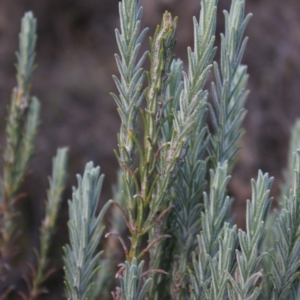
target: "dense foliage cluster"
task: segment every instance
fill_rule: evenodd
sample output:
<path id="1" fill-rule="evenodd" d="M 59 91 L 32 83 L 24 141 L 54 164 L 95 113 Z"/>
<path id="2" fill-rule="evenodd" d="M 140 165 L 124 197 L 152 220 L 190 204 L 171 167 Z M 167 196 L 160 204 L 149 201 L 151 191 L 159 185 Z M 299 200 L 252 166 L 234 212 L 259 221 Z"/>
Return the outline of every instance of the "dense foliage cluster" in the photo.
<path id="1" fill-rule="evenodd" d="M 299 269 L 300 265 L 300 176 L 299 123 L 295 127 L 291 144 L 289 169 L 286 173 L 286 184 L 282 189 L 279 211 L 270 212 L 272 201 L 270 191 L 273 179 L 259 171 L 256 180 L 252 180 L 252 199 L 247 201 L 246 218 L 246 231 L 237 228 L 229 218 L 232 201 L 226 190 L 239 148 L 239 140 L 243 132 L 241 126 L 245 113 L 244 105 L 248 94 L 246 88 L 248 77 L 247 68 L 242 61 L 247 42 L 244 32 L 251 15 L 245 15 L 245 0 L 232 0 L 229 11 L 224 11 L 225 33 L 221 35 L 220 60 L 216 62 L 215 34 L 218 0 L 202 0 L 199 20 L 194 17 L 194 47 L 188 49 L 188 64 L 185 70 L 181 59 L 175 59 L 177 19 L 166 11 L 150 42 L 150 51 L 140 54 L 140 49 L 147 32 L 141 25 L 143 10 L 139 0 L 124 0 L 119 3 L 120 29 L 116 29 L 116 37 L 119 53 L 115 55 L 119 75 L 113 77 L 119 94 L 111 94 L 116 103 L 121 122 L 116 155 L 120 167 L 118 183 L 114 190 L 115 199 L 109 200 L 97 214 L 103 178 L 99 169 L 91 162 L 87 164 L 83 176 L 77 176 L 78 187 L 73 189 L 73 196 L 69 203 L 69 244 L 64 247 L 66 297 L 71 300 L 100 299 L 131 300 L 154 299 L 206 299 L 210 300 L 275 299 L 300 299 Z M 27 13 L 22 20 L 17 68 L 17 87 L 13 90 L 6 131 L 7 140 L 4 152 L 4 168 L 1 180 L 0 243 L 0 271 L 2 300 L 10 295 L 12 288 L 4 283 L 9 281 L 10 269 L 18 239 L 15 204 L 19 197 L 18 190 L 33 152 L 40 107 L 38 100 L 31 96 L 30 89 L 35 57 L 36 21 L 31 13 Z M 54 159 L 45 219 L 41 225 L 40 248 L 37 252 L 37 266 L 33 268 L 31 276 L 26 278 L 28 293 L 18 292 L 23 299 L 37 299 L 43 291 L 42 286 L 51 273 L 47 272 L 47 254 L 54 228 L 66 176 L 67 149 L 59 149 Z M 107 247 L 100 252 L 98 246 L 105 230 L 103 216 L 111 206 L 111 223 L 106 234 Z M 109 242 L 116 238 L 124 251 L 125 261 L 114 262 L 111 253 L 115 244 Z M 114 282 L 112 278 L 117 264 L 119 268 L 115 275 L 120 283 L 109 296 L 108 291 Z M 143 70 L 144 62 L 150 56 L 150 69 Z M 208 91 L 208 80 L 213 77 Z M 130 234 L 129 242 L 123 237 Z"/>

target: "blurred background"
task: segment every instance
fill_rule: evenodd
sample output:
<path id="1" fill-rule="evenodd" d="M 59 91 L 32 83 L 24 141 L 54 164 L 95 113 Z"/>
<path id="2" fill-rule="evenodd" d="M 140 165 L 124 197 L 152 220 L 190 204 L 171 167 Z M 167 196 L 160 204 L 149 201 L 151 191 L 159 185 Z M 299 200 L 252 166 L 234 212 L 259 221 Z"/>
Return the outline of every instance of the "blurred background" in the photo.
<path id="1" fill-rule="evenodd" d="M 66 221 L 67 217 L 67 201 L 71 196 L 71 186 L 76 184 L 75 173 L 82 173 L 86 162 L 91 160 L 101 167 L 106 176 L 101 201 L 107 201 L 111 196 L 111 186 L 116 180 L 117 163 L 112 150 L 117 147 L 117 134 L 120 123 L 115 104 L 109 93 L 116 90 L 111 75 L 118 74 L 113 54 L 117 52 L 114 30 L 118 25 L 118 0 L 0 0 L 0 141 L 3 146 L 6 110 L 12 88 L 16 85 L 14 65 L 21 19 L 25 11 L 32 10 L 38 20 L 37 69 L 34 77 L 33 94 L 37 95 L 42 104 L 41 123 L 37 141 L 37 152 L 30 165 L 30 171 L 22 188 L 29 197 L 22 203 L 24 215 L 24 231 L 30 238 L 32 248 L 38 246 L 38 228 L 44 213 L 44 203 L 48 186 L 47 177 L 51 172 L 51 163 L 57 147 L 66 146 L 70 147 L 69 178 L 52 253 L 54 265 L 57 269 L 57 279 L 53 284 L 59 292 L 62 288 L 61 278 L 62 274 L 60 257 L 62 245 L 67 241 Z M 249 85 L 250 93 L 246 106 L 248 112 L 244 122 L 245 134 L 242 140 L 242 147 L 229 188 L 230 193 L 235 199 L 233 214 L 240 227 L 244 226 L 245 201 L 251 196 L 250 178 L 256 177 L 258 168 L 275 176 L 275 183 L 271 191 L 274 196 L 278 195 L 283 176 L 282 171 L 287 166 L 287 153 L 289 145 L 290 130 L 300 113 L 300 0 L 247 0 L 246 10 L 254 14 L 245 34 L 250 37 L 244 59 L 250 75 Z M 175 54 L 186 62 L 187 57 L 186 48 L 192 45 L 193 34 L 191 16 L 199 16 L 200 0 L 141 0 L 144 10 L 143 25 L 151 28 L 150 36 L 165 10 L 169 10 L 174 15 L 179 15 L 178 42 Z M 219 35 L 223 30 L 223 9 L 229 9 L 231 0 L 219 0 L 217 44 L 219 44 Z M 145 50 L 150 42 L 146 39 L 143 45 Z M 28 251 L 29 260 L 33 260 L 32 252 Z"/>

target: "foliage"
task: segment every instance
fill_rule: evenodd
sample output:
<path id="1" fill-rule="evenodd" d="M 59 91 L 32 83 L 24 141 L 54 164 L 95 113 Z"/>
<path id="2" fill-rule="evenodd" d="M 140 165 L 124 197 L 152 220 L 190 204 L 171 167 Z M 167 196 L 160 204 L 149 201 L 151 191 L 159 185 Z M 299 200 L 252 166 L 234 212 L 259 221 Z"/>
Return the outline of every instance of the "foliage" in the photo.
<path id="1" fill-rule="evenodd" d="M 77 175 L 78 187 L 73 189 L 73 196 L 69 203 L 69 243 L 64 248 L 65 293 L 69 300 L 107 299 L 110 291 L 114 300 L 179 299 L 239 300 L 244 299 L 300 299 L 299 269 L 300 265 L 300 175 L 299 122 L 293 131 L 288 169 L 285 174 L 286 182 L 282 189 L 279 211 L 270 212 L 272 201 L 270 194 L 273 179 L 259 171 L 256 180 L 252 179 L 252 198 L 246 202 L 246 230 L 238 229 L 229 218 L 233 200 L 226 190 L 237 158 L 240 137 L 244 134 L 241 126 L 245 113 L 244 104 L 249 93 L 246 89 L 248 78 L 247 67 L 241 64 L 248 40 L 243 35 L 252 14 L 245 15 L 245 0 L 232 0 L 229 12 L 225 11 L 225 33 L 221 35 L 220 63 L 214 62 L 217 51 L 215 41 L 218 0 L 201 0 L 200 19 L 193 18 L 194 48 L 188 48 L 188 64 L 186 72 L 181 59 L 175 59 L 177 19 L 166 11 L 150 42 L 150 50 L 139 54 L 148 29 L 141 27 L 143 10 L 139 0 L 124 0 L 119 3 L 120 28 L 115 31 L 119 54 L 114 55 L 120 75 L 113 77 L 119 94 L 111 94 L 116 103 L 121 122 L 116 155 L 119 165 L 118 185 L 114 190 L 114 199 L 108 200 L 98 213 L 99 199 L 104 177 L 91 161 L 87 164 L 83 176 Z M 7 120 L 3 175 L 1 181 L 1 229 L 0 243 L 1 263 L 0 274 L 3 282 L 9 282 L 9 265 L 15 255 L 12 250 L 17 242 L 16 204 L 17 194 L 34 150 L 34 142 L 39 121 L 39 103 L 30 93 L 35 54 L 36 34 L 36 21 L 31 13 L 27 13 L 22 20 L 17 69 L 17 86 L 13 92 Z M 50 241 L 53 234 L 66 178 L 67 149 L 59 149 L 54 160 L 45 218 L 41 226 L 40 247 L 37 251 L 37 266 L 26 280 L 28 291 L 18 293 L 24 299 L 37 299 L 43 291 L 42 285 L 52 272 L 47 272 Z M 104 216 L 112 203 L 111 216 L 104 246 L 100 242 L 105 230 Z M 1 286 L 1 299 L 5 299 L 12 291 L 8 284 Z M 119 242 L 125 256 L 114 255 Z M 151 66 L 148 71 L 143 69 L 148 53 Z M 115 272 L 119 285 L 111 292 L 115 282 L 111 275 Z M 206 89 L 211 78 L 212 74 L 211 93 Z M 129 242 L 123 237 L 130 234 Z"/>
<path id="2" fill-rule="evenodd" d="M 61 148 L 57 150 L 57 153 L 53 160 L 53 165 L 52 176 L 49 180 L 50 186 L 48 193 L 48 201 L 46 205 L 46 209 L 45 218 L 42 224 L 40 231 L 40 250 L 37 254 L 38 261 L 37 262 L 37 270 L 33 274 L 32 286 L 29 285 L 30 294 L 30 298 L 33 299 L 37 298 L 42 291 L 40 287 L 50 274 L 45 272 L 48 264 L 48 259 L 47 259 L 51 238 L 55 229 L 55 226 L 62 198 L 62 193 L 64 189 L 66 180 L 66 173 L 68 150 L 67 148 Z"/>
<path id="3" fill-rule="evenodd" d="M 3 154 L 4 163 L 3 170 L 3 175 L 1 179 L 1 212 L 0 217 L 2 230 L 0 239 L 1 251 L 1 269 L 4 264 L 8 264 L 13 255 L 11 250 L 15 247 L 14 240 L 18 238 L 16 224 L 13 219 L 17 218 L 14 209 L 15 203 L 19 197 L 16 194 L 24 178 L 29 160 L 33 154 L 35 137 L 39 121 L 40 104 L 36 97 L 32 97 L 30 91 L 30 84 L 34 67 L 36 36 L 36 20 L 31 13 L 27 13 L 22 20 L 21 31 L 19 37 L 19 51 L 17 54 L 17 62 L 16 66 L 17 72 L 17 86 L 13 90 L 8 115 L 6 127 L 6 144 Z"/>
<path id="4" fill-rule="evenodd" d="M 86 165 L 83 177 L 77 175 L 78 185 L 78 189 L 73 188 L 73 201 L 69 201 L 69 212 L 70 220 L 68 224 L 70 240 L 70 244 L 64 248 L 65 256 L 66 289 L 67 295 L 70 299 L 85 299 L 89 298 L 94 284 L 93 279 L 95 274 L 100 267 L 99 263 L 101 252 L 96 252 L 97 247 L 102 236 L 104 228 L 101 224 L 103 216 L 110 204 L 108 201 L 96 218 L 96 211 L 97 209 L 104 176 L 99 176 L 100 171 L 99 167 L 94 167 L 92 161 Z"/>
<path id="5" fill-rule="evenodd" d="M 0 287 L 1 299 L 5 299 L 13 289 L 9 285 L 11 276 L 10 272 L 12 261 L 16 258 L 20 241 L 20 236 L 19 213 L 16 206 L 17 201 L 25 196 L 17 193 L 26 174 L 29 161 L 34 152 L 34 146 L 39 119 L 40 104 L 36 97 L 31 96 L 31 82 L 33 73 L 35 66 L 35 54 L 37 22 L 32 13 L 28 11 L 23 18 L 21 24 L 21 31 L 19 37 L 19 51 L 17 54 L 17 62 L 16 66 L 17 72 L 17 86 L 13 90 L 8 115 L 6 127 L 6 146 L 3 153 L 4 164 L 3 169 L 3 176 L 1 179 L 1 202 L 0 219 L 1 225 L 0 248 L 0 274 L 1 280 Z M 66 178 L 67 148 L 62 148 L 57 150 L 57 154 L 53 161 L 53 169 L 52 176 L 49 180 L 50 186 L 48 193 L 48 201 L 46 205 L 46 215 L 41 227 L 40 242 L 40 248 L 37 252 L 37 269 L 31 266 L 32 273 L 31 276 L 24 276 L 28 289 L 28 295 L 21 292 L 18 293 L 24 299 L 36 299 L 44 290 L 41 286 L 51 273 L 47 270 L 48 264 L 47 256 L 51 240 L 54 230 Z"/>

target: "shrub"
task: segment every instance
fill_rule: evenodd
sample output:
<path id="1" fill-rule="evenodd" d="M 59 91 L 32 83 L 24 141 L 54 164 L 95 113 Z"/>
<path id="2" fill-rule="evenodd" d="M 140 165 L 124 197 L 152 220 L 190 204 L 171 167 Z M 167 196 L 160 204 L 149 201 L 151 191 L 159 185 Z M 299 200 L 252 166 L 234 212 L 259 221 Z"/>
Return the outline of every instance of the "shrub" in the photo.
<path id="1" fill-rule="evenodd" d="M 272 200 L 269 195 L 273 179 L 259 171 L 257 179 L 252 181 L 252 199 L 247 201 L 246 218 L 246 231 L 237 228 L 229 219 L 232 200 L 227 194 L 227 187 L 239 148 L 239 139 L 243 133 L 241 126 L 245 113 L 244 105 L 248 94 L 246 88 L 248 77 L 247 68 L 241 63 L 247 42 L 244 32 L 251 15 L 245 16 L 245 0 L 232 0 L 229 12 L 225 11 L 225 33 L 221 34 L 220 63 L 216 63 L 215 32 L 218 0 L 202 0 L 199 20 L 194 18 L 194 48 L 188 48 L 188 61 L 187 72 L 183 71 L 183 61 L 174 58 L 177 19 L 166 11 L 150 42 L 150 50 L 140 54 L 141 45 L 148 31 L 141 28 L 142 10 L 138 0 L 124 0 L 119 3 L 120 29 L 115 30 L 119 53 L 115 56 L 120 75 L 113 77 L 119 94 L 111 94 L 116 103 L 121 120 L 121 126 L 118 138 L 118 148 L 115 152 L 120 168 L 114 199 L 108 201 L 98 214 L 97 209 L 103 178 L 98 167 L 91 162 L 87 164 L 83 176 L 77 176 L 79 186 L 73 189 L 73 199 L 69 201 L 69 231 L 70 243 L 64 247 L 65 281 L 67 299 L 109 299 L 108 292 L 113 283 L 112 275 L 117 264 L 119 268 L 115 276 L 120 282 L 112 295 L 113 299 L 131 300 L 148 299 L 300 299 L 299 271 L 300 259 L 300 174 L 299 123 L 295 127 L 291 144 L 289 168 L 286 173 L 286 184 L 282 189 L 279 211 L 270 212 Z M 19 197 L 18 191 L 34 148 L 34 141 L 39 120 L 39 101 L 30 95 L 30 83 L 34 66 L 36 34 L 36 21 L 31 13 L 27 13 L 22 20 L 17 69 L 17 87 L 13 90 L 6 131 L 7 141 L 4 153 L 4 165 L 1 189 L 1 256 L 2 300 L 13 290 L 4 282 L 9 282 L 10 267 L 18 240 L 15 203 Z M 25 299 L 37 299 L 43 291 L 43 283 L 51 274 L 47 273 L 47 254 L 65 182 L 67 151 L 60 148 L 54 160 L 45 219 L 41 226 L 40 247 L 37 253 L 37 266 L 33 269 L 32 276 L 26 278 L 28 293 L 18 292 Z M 106 242 L 105 255 L 97 248 L 105 230 L 103 217 L 111 205 L 111 224 L 105 238 L 116 238 L 124 249 L 125 262 L 115 262 L 111 254 L 115 244 Z M 143 64 L 149 54 L 150 68 L 145 72 Z M 212 69 L 214 74 L 210 89 L 206 89 Z M 129 242 L 122 239 L 129 232 Z"/>

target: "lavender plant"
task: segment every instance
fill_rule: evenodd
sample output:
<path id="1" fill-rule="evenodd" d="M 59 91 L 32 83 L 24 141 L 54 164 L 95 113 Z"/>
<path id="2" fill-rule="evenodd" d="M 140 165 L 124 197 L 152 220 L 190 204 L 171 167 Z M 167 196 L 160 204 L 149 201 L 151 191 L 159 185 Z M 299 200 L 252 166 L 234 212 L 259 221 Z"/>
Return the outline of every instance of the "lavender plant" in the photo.
<path id="1" fill-rule="evenodd" d="M 238 1 L 232 1 L 231 5 L 230 12 L 224 11 L 225 21 L 225 34 L 221 34 L 221 46 L 220 69 L 218 64 L 214 61 L 214 70 L 216 83 L 212 83 L 212 91 L 213 105 L 209 105 L 211 119 L 213 124 L 214 132 L 211 137 L 211 145 L 212 159 L 215 164 L 227 160 L 231 169 L 234 163 L 235 155 L 238 150 L 238 141 L 243 132 L 240 127 L 242 121 L 245 114 L 244 106 L 248 93 L 245 89 L 248 82 L 247 67 L 242 65 L 241 62 L 246 46 L 248 38 L 243 38 L 244 31 L 251 17 L 251 13 L 244 17 L 245 5 L 245 1 L 236 0 Z"/>
<path id="2" fill-rule="evenodd" d="M 259 171 L 257 179 L 252 181 L 252 199 L 247 201 L 245 231 L 238 229 L 229 218 L 232 201 L 227 188 L 236 159 L 242 132 L 241 125 L 245 112 L 244 106 L 248 93 L 246 89 L 248 77 L 247 68 L 242 61 L 247 42 L 244 31 L 252 14 L 245 15 L 245 0 L 232 0 L 229 12 L 225 11 L 225 33 L 221 34 L 220 65 L 214 61 L 216 52 L 215 41 L 218 0 L 202 0 L 199 20 L 194 17 L 194 48 L 188 48 L 188 64 L 186 73 L 180 59 L 175 60 L 177 19 L 166 11 L 150 42 L 150 50 L 139 54 L 147 29 L 140 28 L 143 10 L 139 0 L 124 0 L 119 3 L 120 29 L 115 30 L 119 53 L 115 56 L 119 74 L 113 77 L 119 94 L 111 94 L 117 106 L 121 124 L 116 155 L 120 169 L 119 183 L 112 199 L 97 213 L 103 178 L 98 167 L 91 162 L 87 164 L 83 176 L 77 175 L 78 187 L 73 189 L 73 196 L 69 203 L 69 244 L 64 247 L 65 292 L 69 300 L 108 299 L 108 287 L 113 286 L 112 270 L 116 269 L 115 279 L 120 283 L 111 294 L 113 300 L 202 299 L 216 300 L 265 299 L 300 299 L 300 264 L 299 218 L 300 212 L 300 171 L 299 124 L 294 131 L 286 180 L 279 211 L 270 214 L 271 202 L 270 191 L 273 179 Z M 30 94 L 30 82 L 34 66 L 36 35 L 36 21 L 29 12 L 22 21 L 17 71 L 18 86 L 13 92 L 7 125 L 7 145 L 4 152 L 4 169 L 1 188 L 1 261 L 10 261 L 8 255 L 16 229 L 14 214 L 15 197 L 32 154 L 38 120 L 39 104 Z M 54 229 L 66 176 L 66 149 L 60 149 L 54 161 L 45 219 L 42 225 L 36 272 L 32 274 L 28 294 L 18 293 L 25 299 L 37 299 L 41 291 L 41 286 L 49 275 L 46 271 L 48 262 L 47 255 L 51 237 Z M 98 248 L 105 229 L 104 215 L 112 203 L 111 220 L 102 251 Z M 212 67 L 214 75 L 211 91 L 212 104 L 206 88 Z M 124 259 L 113 254 L 118 242 L 124 252 Z M 150 67 L 148 71 L 142 69 L 149 53 Z M 11 290 L 2 289 L 0 299 L 6 298 Z M 129 240 L 123 238 L 128 232 Z"/>
<path id="3" fill-rule="evenodd" d="M 179 115 L 183 113 L 188 114 L 190 108 L 193 113 L 186 120 L 189 118 L 194 121 L 190 125 L 196 128 L 190 132 L 186 132 L 184 144 L 180 158 L 181 159 L 177 177 L 176 183 L 172 189 L 175 195 L 172 204 L 174 206 L 173 213 L 169 217 L 169 228 L 174 228 L 173 232 L 173 236 L 176 240 L 172 246 L 173 248 L 174 264 L 168 272 L 172 272 L 172 297 L 177 299 L 178 291 L 184 289 L 188 265 L 191 261 L 191 253 L 194 249 L 196 244 L 193 238 L 199 231 L 199 214 L 201 210 L 199 201 L 206 183 L 205 177 L 206 173 L 206 149 L 208 142 L 208 129 L 205 122 L 206 118 L 207 104 L 207 92 L 204 88 L 216 50 L 214 46 L 215 34 L 217 1 L 202 1 L 202 7 L 199 22 L 194 17 L 194 50 L 188 48 L 188 53 L 189 65 L 188 74 L 183 73 L 184 81 L 182 91 L 178 91 L 179 105 L 174 110 Z M 180 121 L 175 114 L 173 125 L 183 122 L 184 116 Z M 151 257 L 159 257 L 157 250 L 156 253 L 151 253 Z M 186 124 L 182 123 L 182 127 L 189 127 L 188 122 Z M 180 131 L 173 127 L 168 131 Z M 173 89 L 174 99 L 177 91 Z M 160 249 L 161 252 L 166 252 L 166 249 Z M 158 290 L 157 297 L 161 293 Z M 165 229 L 165 225 L 160 227 Z"/>
<path id="4" fill-rule="evenodd" d="M 244 105 L 248 94 L 246 87 L 248 76 L 246 67 L 241 64 L 247 41 L 243 35 L 251 15 L 244 16 L 245 0 L 232 0 L 229 13 L 225 11 L 225 34 L 221 36 L 221 54 L 220 67 L 213 61 L 216 51 L 214 44 L 216 21 L 217 1 L 202 1 L 199 22 L 194 18 L 194 50 L 188 49 L 188 73 L 182 72 L 182 61 L 173 59 L 175 44 L 174 36 L 178 20 L 172 18 L 167 11 L 150 42 L 150 69 L 147 73 L 148 84 L 142 93 L 143 71 L 141 67 L 145 52 L 138 61 L 137 56 L 140 45 L 147 29 L 139 33 L 142 10 L 137 0 L 124 0 L 120 5 L 121 34 L 117 29 L 116 34 L 120 55 L 116 57 L 121 79 L 114 77 L 120 96 L 113 95 L 122 121 L 117 158 L 123 171 L 123 205 L 113 200 L 114 205 L 119 208 L 130 233 L 130 250 L 120 235 L 113 232 L 107 234 L 117 236 L 123 247 L 126 259 L 115 276 L 120 279 L 121 286 L 113 294 L 113 299 L 258 299 L 267 291 L 268 296 L 291 293 L 295 298 L 298 292 L 298 275 L 297 271 L 300 254 L 293 237 L 275 242 L 273 247 L 262 253 L 266 230 L 266 224 L 272 200 L 269 196 L 272 180 L 267 174 L 258 173 L 257 181 L 252 180 L 252 200 L 247 201 L 246 232 L 239 230 L 227 221 L 232 201 L 227 194 L 227 187 L 239 147 L 238 142 L 242 134 L 240 126 L 245 114 Z M 208 92 L 204 89 L 213 62 L 216 83 L 212 83 L 212 104 L 207 104 Z M 272 258 L 272 267 L 268 269 L 273 275 L 263 272 L 264 263 L 263 259 L 267 254 Z M 277 227 L 283 232 L 287 212 L 282 210 Z M 141 259 L 149 252 L 149 270 L 142 273 L 144 263 Z M 138 110 L 140 110 L 143 128 L 142 137 L 138 136 Z M 291 253 L 291 258 L 278 254 L 283 242 L 287 253 Z M 284 269 L 289 260 L 295 267 L 286 276 Z M 213 131 L 208 130 L 207 109 L 213 125 Z M 148 244 L 143 250 L 142 239 L 146 236 Z M 277 282 L 272 278 L 280 273 L 282 277 Z M 295 287 L 287 292 L 286 286 L 293 283 Z M 126 112 L 129 103 L 134 114 Z M 208 179 L 207 172 L 208 166 L 212 168 Z M 132 55 L 128 58 L 128 50 L 131 46 Z M 207 180 L 209 184 L 209 190 L 205 192 Z M 145 108 L 143 108 L 143 95 L 145 99 Z"/>
<path id="5" fill-rule="evenodd" d="M 31 13 L 27 13 L 23 18 L 21 24 L 21 31 L 19 37 L 19 50 L 17 53 L 17 62 L 16 66 L 17 72 L 17 85 L 13 90 L 11 98 L 6 126 L 6 144 L 3 151 L 3 174 L 0 180 L 0 224 L 1 228 L 0 235 L 0 293 L 5 298 L 14 289 L 10 286 L 11 274 L 10 269 L 11 263 L 17 254 L 18 243 L 20 239 L 20 229 L 18 219 L 19 213 L 16 208 L 16 203 L 25 196 L 18 192 L 25 175 L 28 163 L 33 154 L 37 127 L 38 127 L 40 106 L 39 102 L 36 97 L 31 96 L 31 80 L 34 68 L 36 36 L 36 20 Z"/>
<path id="6" fill-rule="evenodd" d="M 212 265 L 212 260 L 215 259 L 220 252 L 219 245 L 219 240 L 223 238 L 223 230 L 230 231 L 229 226 L 224 224 L 231 204 L 231 199 L 226 194 L 226 187 L 231 177 L 227 175 L 228 167 L 227 162 L 223 165 L 219 163 L 215 173 L 212 169 L 210 176 L 210 187 L 209 194 L 205 193 L 204 196 L 204 210 L 201 214 L 201 231 L 198 237 L 198 245 L 199 251 L 197 259 L 194 251 L 193 263 L 193 267 L 195 274 L 191 273 L 194 299 L 199 299 L 208 292 L 210 284 L 219 285 L 214 281 L 210 283 L 211 277 L 213 273 Z M 232 255 L 227 255 L 227 259 L 229 259 L 229 268 L 230 266 L 230 256 L 232 260 Z M 223 242 L 228 243 L 227 239 Z M 227 230 L 223 227 L 227 226 Z M 224 273 L 222 277 L 224 278 Z"/>
<path id="7" fill-rule="evenodd" d="M 86 166 L 83 177 L 77 175 L 78 185 L 78 189 L 73 188 L 73 201 L 69 201 L 69 210 L 70 220 L 68 224 L 70 239 L 70 244 L 64 248 L 65 255 L 66 291 L 69 299 L 88 299 L 91 295 L 94 283 L 93 278 L 98 269 L 101 267 L 99 264 L 101 253 L 96 251 L 99 242 L 105 228 L 100 225 L 104 214 L 111 202 L 107 202 L 102 209 L 100 214 L 96 216 L 97 209 L 104 176 L 100 174 L 100 167 L 95 167 L 91 161 Z"/>
<path id="8" fill-rule="evenodd" d="M 300 246 L 299 229 L 299 217 L 300 197 L 299 188 L 300 180 L 299 176 L 300 166 L 300 151 L 299 150 L 293 153 L 294 160 L 293 185 L 290 191 L 290 196 L 285 198 L 283 205 L 275 224 L 273 235 L 275 242 L 274 249 L 269 254 L 272 264 L 269 276 L 271 277 L 272 283 L 271 290 L 269 295 L 270 299 L 298 299 L 300 295 L 299 286 L 299 272 L 298 272 L 300 264 L 299 253 Z"/>
<path id="9" fill-rule="evenodd" d="M 1 261 L 0 274 L 3 274 L 3 266 L 10 263 L 9 261 L 13 256 L 15 246 L 14 242 L 18 237 L 18 228 L 14 219 L 16 218 L 15 203 L 21 198 L 17 194 L 19 188 L 25 175 L 27 166 L 30 159 L 33 154 L 37 127 L 38 127 L 40 106 L 39 102 L 36 97 L 31 97 L 31 80 L 34 68 L 36 37 L 36 20 L 31 13 L 26 13 L 22 20 L 21 31 L 19 37 L 19 51 L 17 54 L 17 86 L 13 89 L 6 127 L 6 145 L 4 149 L 3 156 L 4 161 L 3 174 L 1 181 L 1 207 L 0 218 L 1 222 L 0 253 Z"/>
<path id="10" fill-rule="evenodd" d="M 246 232 L 239 230 L 238 235 L 241 251 L 236 250 L 237 267 L 234 273 L 234 278 L 228 274 L 232 288 L 228 288 L 228 294 L 230 299 L 244 298 L 257 299 L 260 293 L 262 286 L 256 284 L 263 275 L 263 270 L 257 270 L 258 267 L 263 254 L 259 252 L 265 235 L 265 223 L 271 204 L 272 200 L 269 196 L 270 189 L 273 179 L 268 177 L 268 173 L 264 175 L 259 171 L 257 181 L 252 180 L 252 199 L 247 201 L 246 224 Z"/>
<path id="11" fill-rule="evenodd" d="M 31 96 L 31 83 L 33 72 L 35 68 L 35 54 L 37 22 L 32 13 L 28 11 L 23 18 L 21 24 L 21 31 L 19 35 L 19 50 L 17 53 L 17 62 L 16 66 L 17 72 L 17 86 L 13 90 L 7 118 L 6 131 L 6 145 L 3 152 L 3 158 L 4 162 L 3 171 L 3 175 L 1 179 L 1 200 L 0 220 L 1 224 L 0 247 L 0 299 L 7 299 L 14 289 L 11 280 L 13 278 L 11 264 L 17 255 L 16 249 L 20 246 L 19 240 L 21 229 L 19 224 L 20 213 L 17 209 L 16 202 L 24 196 L 18 193 L 23 180 L 27 171 L 29 161 L 34 153 L 34 146 L 39 120 L 40 104 L 36 97 Z M 18 291 L 18 294 L 24 299 L 37 299 L 44 289 L 41 286 L 50 275 L 48 268 L 48 253 L 51 240 L 54 230 L 65 182 L 66 174 L 67 148 L 58 149 L 57 155 L 53 161 L 53 169 L 48 196 L 45 219 L 41 227 L 40 244 L 40 248 L 36 251 L 37 257 L 37 267 L 31 266 L 32 275 L 23 274 L 28 288 L 28 293 Z"/>
<path id="12" fill-rule="evenodd" d="M 66 177 L 66 173 L 68 150 L 67 148 L 61 148 L 57 150 L 57 153 L 53 160 L 53 165 L 52 176 L 49 180 L 50 186 L 48 193 L 48 201 L 46 205 L 46 210 L 45 217 L 40 230 L 40 249 L 37 253 L 37 270 L 33 272 L 31 283 L 28 282 L 30 292 L 29 299 L 34 300 L 41 294 L 43 290 L 41 287 L 42 285 L 51 273 L 47 272 L 47 268 L 49 261 L 47 257 L 51 240 L 55 229 L 56 221 L 62 198 L 62 194 L 65 186 Z"/>

